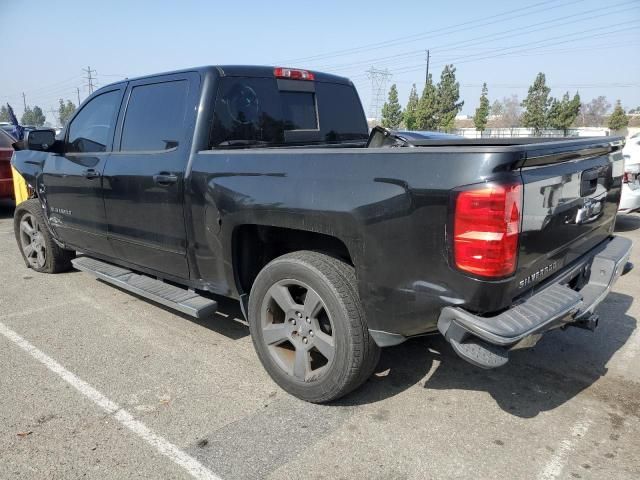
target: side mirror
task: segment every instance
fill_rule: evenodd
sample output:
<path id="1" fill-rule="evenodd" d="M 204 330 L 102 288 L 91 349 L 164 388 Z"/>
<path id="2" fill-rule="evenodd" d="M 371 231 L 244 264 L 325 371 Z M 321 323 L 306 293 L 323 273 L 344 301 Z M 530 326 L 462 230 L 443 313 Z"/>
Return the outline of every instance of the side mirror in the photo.
<path id="1" fill-rule="evenodd" d="M 40 130 L 33 130 L 25 133 L 26 137 L 25 141 L 28 150 L 47 151 L 53 146 L 56 140 L 55 135 L 55 131 L 46 129 Z"/>

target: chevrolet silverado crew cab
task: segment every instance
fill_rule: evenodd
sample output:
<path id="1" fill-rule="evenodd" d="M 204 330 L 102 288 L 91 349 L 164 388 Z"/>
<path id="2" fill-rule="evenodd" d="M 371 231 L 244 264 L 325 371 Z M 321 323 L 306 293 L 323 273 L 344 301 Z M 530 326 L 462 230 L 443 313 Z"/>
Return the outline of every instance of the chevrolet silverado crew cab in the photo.
<path id="1" fill-rule="evenodd" d="M 268 374 L 285 390 L 309 402 L 333 401 L 362 384 L 375 371 L 381 347 L 399 344 L 408 338 L 439 331 L 464 360 L 487 369 L 505 364 L 513 350 L 533 345 L 546 330 L 573 325 L 594 330 L 598 320 L 594 311 L 620 275 L 629 270 L 630 241 L 613 235 L 623 173 L 622 140 L 618 138 L 548 139 L 534 138 L 470 140 L 369 128 L 355 86 L 346 78 L 298 69 L 242 66 L 212 66 L 127 80 L 104 87 L 92 94 L 71 118 L 61 139 L 46 131 L 31 131 L 11 160 L 25 187 L 15 211 L 15 235 L 27 268 L 54 274 L 74 267 L 151 300 L 199 318 L 216 311 L 216 294 L 239 299 L 257 353 Z"/>

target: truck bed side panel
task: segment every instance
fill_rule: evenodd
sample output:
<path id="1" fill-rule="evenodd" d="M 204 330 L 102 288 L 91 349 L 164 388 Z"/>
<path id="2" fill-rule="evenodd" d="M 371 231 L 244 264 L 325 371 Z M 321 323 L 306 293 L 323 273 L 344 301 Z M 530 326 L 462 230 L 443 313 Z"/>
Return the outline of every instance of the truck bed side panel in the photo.
<path id="1" fill-rule="evenodd" d="M 336 237 L 346 245 L 356 268 L 360 289 L 370 328 L 394 332 L 402 325 L 403 334 L 419 333 L 434 328 L 440 308 L 445 305 L 473 302 L 475 298 L 493 306 L 503 305 L 508 300 L 496 282 L 488 285 L 465 276 L 449 267 L 446 234 L 450 188 L 484 179 L 518 175 L 511 172 L 512 165 L 521 158 L 511 153 L 466 152 L 456 148 L 427 151 L 412 149 L 282 149 L 201 152 L 193 158 L 191 177 L 191 200 L 194 229 L 193 242 L 201 277 L 216 285 L 219 293 L 237 295 L 232 263 L 232 237 L 235 227 L 247 224 L 277 226 L 317 232 Z"/>

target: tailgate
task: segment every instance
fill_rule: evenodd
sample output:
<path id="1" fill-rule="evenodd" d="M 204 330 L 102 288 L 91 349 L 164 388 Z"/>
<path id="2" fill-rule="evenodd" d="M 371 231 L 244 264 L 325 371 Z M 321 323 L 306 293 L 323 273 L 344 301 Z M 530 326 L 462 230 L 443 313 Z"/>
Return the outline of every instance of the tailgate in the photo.
<path id="1" fill-rule="evenodd" d="M 584 139 L 529 146 L 521 170 L 524 187 L 522 227 L 520 239 L 518 267 L 516 273 L 517 289 L 523 292 L 548 278 L 610 236 L 613 231 L 620 195 L 623 171 L 622 142 L 619 138 L 607 139 Z"/>

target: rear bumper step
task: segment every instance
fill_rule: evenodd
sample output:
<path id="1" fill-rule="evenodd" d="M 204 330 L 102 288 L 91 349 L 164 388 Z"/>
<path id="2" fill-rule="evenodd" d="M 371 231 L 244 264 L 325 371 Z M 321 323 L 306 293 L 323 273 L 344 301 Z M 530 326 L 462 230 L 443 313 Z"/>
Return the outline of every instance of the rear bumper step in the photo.
<path id="1" fill-rule="evenodd" d="M 535 345 L 544 332 L 562 326 L 573 326 L 594 330 L 598 322 L 598 317 L 593 312 L 607 295 L 619 277 L 634 268 L 628 261 L 631 250 L 632 242 L 626 238 L 614 237 L 593 258 L 591 264 L 591 274 L 588 282 L 580 291 L 576 291 L 561 283 L 555 283 L 525 301 L 494 317 L 480 317 L 457 307 L 444 307 L 438 321 L 438 329 L 451 344 L 458 355 L 473 364 L 485 368 L 494 368 L 507 363 L 509 351 L 518 348 L 523 348 Z"/>
<path id="2" fill-rule="evenodd" d="M 71 261 L 76 269 L 90 273 L 98 278 L 123 289 L 153 301 L 196 318 L 203 318 L 214 313 L 217 309 L 217 302 L 213 300 L 199 295 L 195 292 L 174 286 L 148 276 L 135 273 L 130 270 L 99 260 L 85 256 L 80 256 Z"/>

